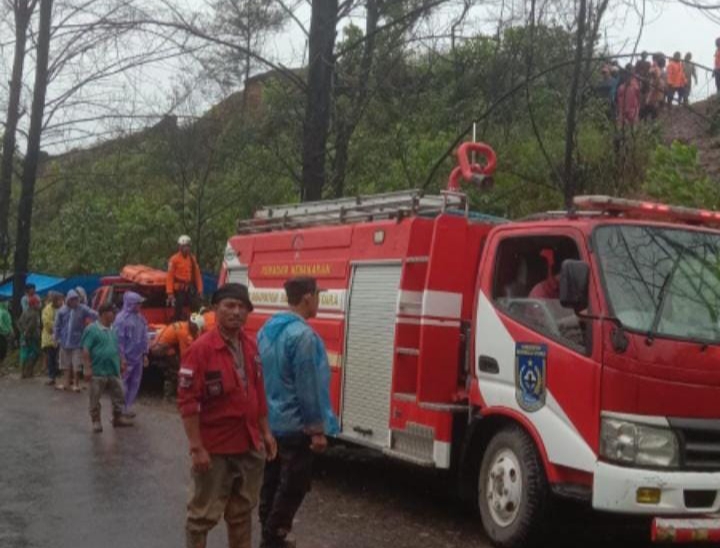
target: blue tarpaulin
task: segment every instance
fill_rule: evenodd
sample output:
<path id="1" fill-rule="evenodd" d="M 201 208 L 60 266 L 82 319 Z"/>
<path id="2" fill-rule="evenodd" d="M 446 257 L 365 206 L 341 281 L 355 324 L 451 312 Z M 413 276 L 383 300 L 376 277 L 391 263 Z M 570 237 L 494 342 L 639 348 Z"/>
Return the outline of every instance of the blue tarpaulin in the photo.
<path id="1" fill-rule="evenodd" d="M 203 290 L 204 294 L 209 296 L 216 291 L 218 282 L 218 275 L 213 275 L 205 272 L 202 273 L 203 285 Z"/>
<path id="2" fill-rule="evenodd" d="M 65 280 L 63 278 L 42 274 L 30 273 L 26 279 L 26 284 L 35 284 L 37 293 L 44 294 Z M 11 277 L 3 281 L 2 285 L 0 285 L 0 297 L 8 299 L 12 297 L 13 287 L 13 278 Z"/>
<path id="3" fill-rule="evenodd" d="M 61 283 L 51 289 L 66 294 L 71 289 L 82 287 L 86 292 L 88 296 L 91 296 L 94 291 L 101 285 L 101 278 L 104 276 L 98 275 L 84 275 L 80 276 L 75 276 L 62 280 Z"/>
<path id="4" fill-rule="evenodd" d="M 30 273 L 27 277 L 26 284 L 34 284 L 36 287 L 36 292 L 42 296 L 46 295 L 48 291 L 52 290 L 65 294 L 71 289 L 78 287 L 82 287 L 90 297 L 101 284 L 101 280 L 105 275 L 93 275 L 75 276 L 67 278 L 63 278 L 44 274 L 34 273 Z M 217 288 L 217 276 L 206 273 L 202 274 L 205 295 L 211 295 Z M 11 276 L 0 282 L 0 299 L 10 299 L 12 295 L 13 285 Z"/>
<path id="5" fill-rule="evenodd" d="M 64 294 L 78 286 L 83 288 L 89 296 L 100 284 L 101 275 L 84 276 L 75 276 L 67 278 L 63 278 L 44 274 L 35 273 L 31 273 L 27 275 L 26 284 L 34 284 L 36 287 L 36 292 L 42 296 L 46 295 L 48 291 L 52 290 L 60 292 Z M 13 285 L 12 276 L 0 283 L 0 298 L 8 299 L 12 297 Z"/>

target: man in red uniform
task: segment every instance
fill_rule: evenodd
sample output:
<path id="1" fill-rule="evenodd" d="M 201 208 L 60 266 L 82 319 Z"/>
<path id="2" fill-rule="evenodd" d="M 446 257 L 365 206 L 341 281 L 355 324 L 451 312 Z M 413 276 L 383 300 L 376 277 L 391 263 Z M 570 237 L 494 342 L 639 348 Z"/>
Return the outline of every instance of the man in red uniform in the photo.
<path id="1" fill-rule="evenodd" d="M 242 328 L 253 308 L 246 285 L 230 283 L 217 290 L 211 299 L 216 311 L 217 328 L 204 334 L 194 342 L 182 362 L 179 374 L 178 404 L 189 443 L 192 460 L 192 480 L 190 497 L 187 507 L 186 548 L 205 548 L 208 533 L 223 516 L 227 524 L 229 548 L 251 548 L 252 511 L 257 504 L 262 480 L 265 459 L 275 459 L 277 447 L 268 424 L 268 412 L 261 365 L 255 342 L 244 333 Z"/>
<path id="2" fill-rule="evenodd" d="M 191 240 L 189 236 L 185 235 L 179 237 L 178 241 L 179 251 L 169 259 L 168 272 L 166 283 L 166 290 L 168 297 L 168 304 L 175 308 L 174 321 L 180 321 L 186 319 L 184 312 L 185 307 L 190 307 L 192 311 L 196 310 L 197 302 L 203 291 L 203 285 L 202 276 L 196 258 L 191 252 Z"/>

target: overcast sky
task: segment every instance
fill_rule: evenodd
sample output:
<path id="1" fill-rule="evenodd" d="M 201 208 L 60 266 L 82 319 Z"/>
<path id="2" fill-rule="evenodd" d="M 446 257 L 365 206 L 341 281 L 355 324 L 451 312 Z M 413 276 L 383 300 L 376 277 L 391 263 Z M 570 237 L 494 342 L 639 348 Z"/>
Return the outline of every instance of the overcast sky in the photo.
<path id="1" fill-rule="evenodd" d="M 691 52 L 695 61 L 700 64 L 712 68 L 715 49 L 715 39 L 720 36 L 720 26 L 709 19 L 698 10 L 690 8 L 677 1 L 647 3 L 646 24 L 641 37 L 639 50 L 660 51 L 670 55 L 676 51 Z M 622 29 L 618 29 L 617 38 L 611 41 L 620 46 L 624 45 L 624 51 L 632 51 L 637 34 L 639 22 L 629 17 Z M 698 70 L 698 84 L 692 93 L 694 98 L 703 98 L 715 92 L 714 80 L 709 72 Z"/>
<path id="2" fill-rule="evenodd" d="M 693 53 L 693 58 L 697 63 L 712 68 L 715 48 L 715 39 L 720 36 L 720 25 L 712 21 L 700 11 L 686 6 L 676 0 L 646 0 L 645 23 L 638 46 L 638 52 L 645 50 L 652 52 L 661 51 L 669 55 L 677 51 Z M 624 8 L 616 8 L 613 13 L 607 14 L 604 39 L 613 53 L 631 53 L 635 46 L 640 29 L 641 19 L 634 9 Z M 291 22 L 286 28 L 282 36 L 268 44 L 271 54 L 291 64 L 296 64 L 301 59 L 306 37 Z M 706 97 L 716 91 L 711 73 L 698 70 L 698 83 L 692 95 L 697 99 Z M 490 18 L 483 10 L 481 1 L 474 17 L 464 30 L 465 35 L 471 35 L 483 27 L 482 20 L 497 18 L 495 11 Z M 309 9 L 300 12 L 300 19 L 307 23 L 309 16 Z M 518 5 L 528 4 L 522 0 L 513 0 Z M 639 10 L 642 5 L 641 0 L 635 0 Z"/>
<path id="3" fill-rule="evenodd" d="M 698 10 L 687 7 L 676 0 L 647 0 L 645 22 L 637 50 L 660 51 L 672 56 L 673 51 L 692 52 L 697 63 L 712 68 L 716 37 L 720 37 L 720 26 Z M 134 110 L 142 113 L 162 115 L 166 110 L 167 100 L 183 75 L 190 76 L 194 73 L 179 62 L 171 62 L 150 67 L 132 76 L 136 81 L 133 95 L 126 94 L 124 102 L 138 102 Z M 611 52 L 618 54 L 633 52 L 638 36 L 641 20 L 634 9 L 617 7 L 606 16 L 603 39 Z M 290 22 L 280 34 L 268 40 L 265 54 L 270 58 L 292 67 L 303 66 L 307 38 L 294 22 Z M 478 2 L 462 32 L 466 36 L 473 36 L 480 32 L 493 32 L 497 24 L 499 3 L 488 0 Z M 456 0 L 435 11 L 432 21 L 436 32 L 442 32 L 441 27 L 456 17 L 460 2 Z M 709 72 L 698 70 L 699 81 L 693 92 L 693 99 L 702 99 L 715 92 L 714 80 Z M 75 143 L 61 138 L 56 142 L 46 139 L 43 147 L 55 153 L 72 146 L 87 146 L 94 138 Z M 7 47 L 0 50 L 0 79 L 8 81 L 13 48 Z M 200 92 L 194 100 L 201 113 L 220 97 Z M 517 14 L 528 8 L 527 0 L 505 0 L 505 18 L 514 5 Z M 302 7 L 297 16 L 309 28 L 310 11 L 308 4 L 297 0 Z M 125 92 L 122 84 L 132 77 L 125 75 L 118 78 L 118 82 L 109 82 L 109 90 L 115 85 L 120 86 L 114 95 L 122 97 Z M 188 10 L 203 5 L 208 0 L 179 0 Z M 124 128 L 132 132 L 148 121 L 141 119 Z M 356 14 L 355 22 L 362 26 L 362 12 Z M 555 16 L 562 21 L 566 14 L 559 11 Z M 643 0 L 624 0 L 640 6 Z M 611 0 L 616 7 L 623 0 Z M 4 105 L 6 97 L 0 97 L 0 106 Z M 109 127 L 110 133 L 103 136 L 108 139 L 114 131 Z M 258 67 L 256 71 L 264 71 L 265 67 Z M 158 118 L 148 118 L 153 124 Z M 341 25 L 347 24 L 347 18 Z"/>

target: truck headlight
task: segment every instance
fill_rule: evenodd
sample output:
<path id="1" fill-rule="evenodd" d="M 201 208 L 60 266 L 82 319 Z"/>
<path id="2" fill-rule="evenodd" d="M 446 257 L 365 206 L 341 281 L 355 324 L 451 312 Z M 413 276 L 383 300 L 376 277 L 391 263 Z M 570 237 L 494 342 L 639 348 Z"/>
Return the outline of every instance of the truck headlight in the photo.
<path id="1" fill-rule="evenodd" d="M 612 418 L 603 418 L 601 422 L 600 445 L 600 455 L 608 460 L 625 464 L 648 467 L 673 467 L 679 465 L 679 442 L 673 431 L 668 428 L 649 426 Z"/>

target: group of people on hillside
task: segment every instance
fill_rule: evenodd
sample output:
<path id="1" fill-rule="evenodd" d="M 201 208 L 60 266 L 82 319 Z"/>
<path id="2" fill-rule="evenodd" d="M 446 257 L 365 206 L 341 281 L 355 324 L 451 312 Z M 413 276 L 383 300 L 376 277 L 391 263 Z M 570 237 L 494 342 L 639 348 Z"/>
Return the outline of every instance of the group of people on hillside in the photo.
<path id="1" fill-rule="evenodd" d="M 604 65 L 601 70 L 602 79 L 599 87 L 600 93 L 608 99 L 610 114 L 620 129 L 633 126 L 642 120 L 655 119 L 664 106 L 670 107 L 676 99 L 678 104 L 687 105 L 693 84 L 697 84 L 697 72 L 692 60 L 692 54 L 688 53 L 683 57 L 679 51 L 668 61 L 663 53 L 656 53 L 651 56 L 646 52 L 642 52 L 640 58 L 635 64 L 629 63 L 623 68 L 613 64 Z"/>

